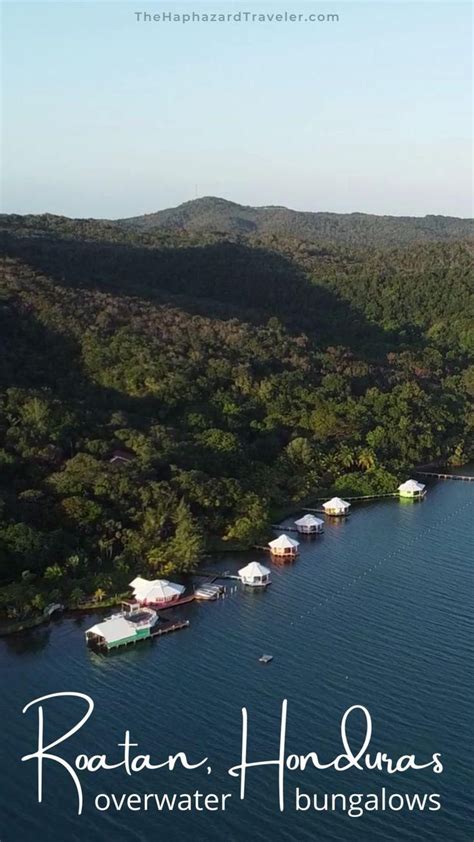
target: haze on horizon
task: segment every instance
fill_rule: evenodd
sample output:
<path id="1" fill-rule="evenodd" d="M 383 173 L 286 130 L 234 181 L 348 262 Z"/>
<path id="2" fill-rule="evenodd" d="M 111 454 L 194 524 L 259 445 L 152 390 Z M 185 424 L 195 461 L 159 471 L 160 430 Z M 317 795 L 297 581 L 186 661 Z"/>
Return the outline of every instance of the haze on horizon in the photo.
<path id="1" fill-rule="evenodd" d="M 12 213 L 53 213 L 74 217 L 125 218 L 173 207 L 199 196 L 217 196 L 252 207 L 276 205 L 302 211 L 419 216 L 429 214 L 472 217 L 470 3 L 443 2 L 376 3 L 338 2 L 339 23 L 312 24 L 167 25 L 136 23 L 130 2 L 26 3 L 19 1 L 4 4 L 3 41 L 3 176 L 2 211 Z M 194 8 L 205 12 L 207 3 L 196 2 Z M 147 4 L 152 11 L 163 10 L 163 5 Z M 270 7 L 255 0 L 248 7 Z M 227 10 L 241 5 L 222 3 Z"/>

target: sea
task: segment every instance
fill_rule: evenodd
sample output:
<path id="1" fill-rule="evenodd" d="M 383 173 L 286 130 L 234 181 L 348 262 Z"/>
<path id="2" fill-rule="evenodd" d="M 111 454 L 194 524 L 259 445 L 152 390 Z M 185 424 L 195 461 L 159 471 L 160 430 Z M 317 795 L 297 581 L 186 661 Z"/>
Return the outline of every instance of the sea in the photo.
<path id="1" fill-rule="evenodd" d="M 373 842 L 472 842 L 474 835 L 472 808 L 473 758 L 473 563 L 474 483 L 447 480 L 432 483 L 423 502 L 405 502 L 395 498 L 353 505 L 349 518 L 326 520 L 324 534 L 301 540 L 300 555 L 293 564 L 273 564 L 265 552 L 227 554 L 205 563 L 206 570 L 234 573 L 253 558 L 271 567 L 272 584 L 258 593 L 228 578 L 224 597 L 214 602 L 189 604 L 166 614 L 190 620 L 190 627 L 104 656 L 86 648 L 84 633 L 101 615 L 65 616 L 37 630 L 0 640 L 0 785 L 0 842 L 186 842 Z M 348 747 L 355 758 L 369 737 L 366 753 L 383 767 L 336 770 L 333 763 Z M 129 757 L 148 755 L 156 769 L 125 768 L 125 732 L 129 731 Z M 46 758 L 37 763 L 41 706 Z M 181 752 L 195 769 L 184 769 L 178 756 L 172 772 L 167 759 Z M 248 753 L 243 787 L 240 773 L 243 743 Z M 100 754 L 112 768 L 89 770 L 86 764 L 101 765 Z M 274 656 L 268 665 L 258 662 L 263 653 Z M 443 771 L 434 772 L 433 755 L 437 755 Z M 38 804 L 38 774 L 42 779 L 42 801 Z"/>

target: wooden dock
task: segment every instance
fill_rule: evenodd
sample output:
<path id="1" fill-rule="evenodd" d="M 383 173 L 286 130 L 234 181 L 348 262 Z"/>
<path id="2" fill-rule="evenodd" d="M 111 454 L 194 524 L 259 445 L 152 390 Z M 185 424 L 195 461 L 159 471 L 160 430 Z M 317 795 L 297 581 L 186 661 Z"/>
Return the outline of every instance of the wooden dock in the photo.
<path id="1" fill-rule="evenodd" d="M 298 533 L 299 531 L 296 527 L 283 525 L 272 524 L 271 527 L 272 529 L 287 532 L 294 532 Z"/>
<path id="2" fill-rule="evenodd" d="M 454 474 L 440 473 L 436 472 L 418 471 L 414 471 L 418 476 L 433 477 L 439 479 L 454 480 L 461 481 L 474 482 L 474 474 L 473 476 Z"/>
<path id="3" fill-rule="evenodd" d="M 189 595 L 185 596 L 167 603 L 155 603 L 149 605 L 159 612 L 160 612 L 186 604 L 192 602 L 195 598 L 194 593 Z"/>
<path id="4" fill-rule="evenodd" d="M 356 502 L 368 500 L 374 500 L 383 498 L 398 497 L 400 492 L 396 490 L 392 492 L 369 494 L 371 495 L 350 496 L 344 495 L 344 500 L 352 502 Z M 325 513 L 324 509 L 318 509 L 303 507 L 303 511 L 318 512 L 323 514 Z M 316 500 L 321 499 L 327 499 L 325 498 L 316 498 Z"/>
<path id="5" fill-rule="evenodd" d="M 178 621 L 166 623 L 151 631 L 150 637 L 155 637 L 188 627 L 190 624 L 189 620 L 184 620 L 182 621 Z"/>

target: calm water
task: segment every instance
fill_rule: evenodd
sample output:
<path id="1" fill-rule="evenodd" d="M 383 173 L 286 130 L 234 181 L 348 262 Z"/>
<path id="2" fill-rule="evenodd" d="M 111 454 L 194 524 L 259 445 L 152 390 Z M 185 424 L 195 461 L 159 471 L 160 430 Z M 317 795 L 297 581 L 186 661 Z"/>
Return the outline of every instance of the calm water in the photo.
<path id="1" fill-rule="evenodd" d="M 345 522 L 328 523 L 324 535 L 303 543 L 300 559 L 293 566 L 272 566 L 273 583 L 265 593 L 239 591 L 218 602 L 180 609 L 192 621 L 189 629 L 108 657 L 93 655 L 84 645 L 83 632 L 98 616 L 62 620 L 29 636 L 0 641 L 2 737 L 0 742 L 1 770 L 2 842 L 143 840 L 257 842 L 265 840 L 352 842 L 420 840 L 450 842 L 473 840 L 474 832 L 468 794 L 472 783 L 472 728 L 469 709 L 473 685 L 470 656 L 473 578 L 471 559 L 474 485 L 449 481 L 432 486 L 424 503 L 404 504 L 395 499 L 356 508 Z M 21 763 L 19 757 L 35 749 L 36 711 L 21 715 L 22 705 L 41 695 L 65 690 L 86 692 L 96 701 L 93 718 L 58 751 L 70 758 L 81 752 L 111 754 L 128 727 L 135 742 L 158 761 L 181 749 L 197 760 L 208 754 L 213 774 L 156 771 L 128 777 L 121 771 L 82 775 L 85 801 L 84 815 L 76 817 L 73 785 L 63 768 L 51 763 L 45 767 L 45 799 L 37 805 L 35 762 Z M 249 709 L 249 759 L 269 759 L 277 757 L 281 699 L 289 699 L 287 753 L 318 751 L 327 762 L 341 752 L 339 730 L 342 713 L 353 704 L 366 704 L 374 720 L 373 750 L 383 750 L 394 756 L 413 753 L 425 763 L 436 750 L 442 753 L 445 770 L 440 776 L 427 770 L 389 776 L 379 772 L 308 771 L 287 773 L 285 813 L 278 811 L 276 772 L 272 768 L 249 770 L 247 800 L 238 801 L 238 781 L 228 776 L 227 769 L 240 761 L 241 705 Z M 441 793 L 441 812 L 373 812 L 353 819 L 341 811 L 295 813 L 293 804 L 295 786 L 307 792 L 360 792 Z M 198 788 L 205 792 L 232 792 L 226 813 L 97 812 L 92 804 L 96 793 L 191 792 Z M 80 710 L 69 700 L 51 703 L 46 712 L 46 737 L 54 739 L 76 721 Z M 223 560 L 219 569 L 236 569 L 249 556 Z M 262 667 L 257 659 L 264 651 L 275 655 L 272 664 Z"/>

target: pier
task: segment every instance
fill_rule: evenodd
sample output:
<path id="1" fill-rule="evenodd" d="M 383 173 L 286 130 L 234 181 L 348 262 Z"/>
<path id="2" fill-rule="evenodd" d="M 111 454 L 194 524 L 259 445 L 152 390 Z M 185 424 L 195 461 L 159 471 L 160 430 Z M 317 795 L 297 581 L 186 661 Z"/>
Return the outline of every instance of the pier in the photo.
<path id="1" fill-rule="evenodd" d="M 280 530 L 286 532 L 294 532 L 298 533 L 298 529 L 296 527 L 292 526 L 284 526 L 275 524 L 271 524 L 271 528 L 275 530 Z"/>
<path id="2" fill-rule="evenodd" d="M 399 492 L 400 491 L 396 490 L 392 492 L 369 494 L 370 495 L 350 496 L 345 495 L 344 499 L 351 502 L 355 502 L 368 500 L 372 500 L 384 498 L 397 497 L 399 496 Z M 302 507 L 304 511 L 317 512 L 321 513 L 325 513 L 323 509 L 316 509 L 312 508 Z M 317 500 L 322 500 L 327 498 L 321 497 L 319 498 L 314 498 Z"/>
<path id="3" fill-rule="evenodd" d="M 151 631 L 150 637 L 155 637 L 188 627 L 190 624 L 189 620 L 184 620 L 182 621 L 168 622 Z"/>
<path id="4" fill-rule="evenodd" d="M 413 472 L 420 476 L 433 477 L 439 479 L 454 480 L 472 482 L 474 482 L 474 475 L 471 476 L 467 475 L 451 474 L 434 472 L 420 471 Z"/>

